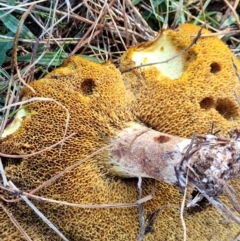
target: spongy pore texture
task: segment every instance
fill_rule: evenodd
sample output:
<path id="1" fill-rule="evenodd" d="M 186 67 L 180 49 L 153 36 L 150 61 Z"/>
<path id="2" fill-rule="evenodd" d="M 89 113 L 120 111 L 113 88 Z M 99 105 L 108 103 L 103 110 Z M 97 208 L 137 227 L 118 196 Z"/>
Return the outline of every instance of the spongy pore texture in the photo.
<path id="1" fill-rule="evenodd" d="M 70 116 L 66 135 L 76 133 L 73 137 L 64 142 L 61 153 L 59 155 L 60 145 L 40 154 L 27 158 L 12 159 L 4 158 L 3 162 L 7 179 L 12 181 L 20 190 L 29 192 L 51 177 L 109 143 L 128 122 L 136 120 L 135 114 L 132 114 L 134 108 L 138 108 L 137 116 L 141 118 L 147 109 L 165 109 L 168 114 L 149 112 L 145 121 L 152 119 L 154 126 L 169 131 L 168 122 L 178 123 L 179 129 L 175 132 L 187 135 L 191 134 L 192 128 L 189 122 L 185 122 L 177 115 L 176 108 L 171 104 L 174 98 L 167 104 L 164 98 L 173 91 L 180 94 L 178 102 L 184 97 L 181 107 L 189 111 L 183 116 L 202 112 L 202 108 L 185 107 L 186 101 L 184 94 L 192 93 L 193 101 L 195 94 L 190 84 L 183 87 L 179 84 L 173 84 L 179 82 L 183 84 L 189 82 L 187 78 L 178 81 L 163 80 L 163 85 L 155 80 L 146 79 L 146 88 L 138 86 L 141 91 L 138 97 L 139 105 L 133 104 L 135 91 L 125 88 L 120 72 L 110 63 L 97 64 L 76 56 L 70 58 L 64 62 L 63 66 L 53 71 L 44 78 L 30 84 L 36 93 L 25 87 L 21 94 L 21 98 L 25 100 L 35 97 L 42 97 L 55 99 L 69 110 Z M 67 173 L 59 179 L 37 192 L 38 195 L 53 199 L 82 204 L 99 204 L 128 203 L 135 202 L 139 197 L 137 185 L 138 179 L 121 179 L 110 175 L 106 167 L 109 155 L 105 152 L 93 157 Z M 35 201 L 31 201 L 43 212 L 70 241 L 117 241 L 136 240 L 139 233 L 139 216 L 137 207 L 97 209 L 80 208 Z M 38 101 L 24 107 L 27 114 L 18 130 L 1 140 L 1 152 L 11 154 L 24 154 L 36 152 L 57 142 L 63 138 L 66 125 L 67 114 L 65 109 L 54 101 Z M 144 210 L 147 228 L 147 233 L 144 240 L 149 241 L 164 240 L 179 241 L 183 240 L 183 229 L 179 215 L 183 194 L 175 187 L 158 181 L 155 185 L 155 193 L 152 200 L 144 203 Z M 184 210 L 184 218 L 186 223 L 188 240 L 214 241 L 223 240 L 230 240 L 239 230 L 238 226 L 228 221 L 217 212 L 211 205 L 205 204 L 199 207 Z M 50 241 L 62 240 L 22 201 L 17 203 L 11 203 L 3 202 L 11 217 L 15 218 L 33 240 Z M 207 93 L 213 82 L 217 97 L 211 91 L 213 100 L 221 98 L 218 90 L 225 86 L 225 90 L 222 94 L 222 100 L 226 99 L 232 87 L 236 87 L 235 78 L 230 69 L 229 65 L 225 65 L 229 72 L 224 72 L 228 79 L 215 82 L 209 76 L 209 82 L 205 82 L 197 93 L 198 97 L 202 92 L 202 98 L 210 97 Z M 24 239 L 4 211 L 0 208 L 0 238 L 4 241 L 19 241 Z M 143 197 L 152 193 L 153 181 L 145 179 L 142 185 Z M 189 39 L 192 34 L 187 26 L 185 36 L 180 30 L 183 47 L 188 44 L 183 39 Z M 232 56 L 226 47 L 213 38 L 217 46 L 225 48 L 225 52 Z M 160 100 L 159 93 L 166 90 L 166 86 L 172 86 Z M 198 120 L 205 123 L 207 117 L 201 114 Z M 8 192 L 1 191 L 5 198 L 13 198 Z M 198 131 L 202 131 L 201 126 L 191 122 L 196 127 Z M 171 34 L 177 39 L 177 32 L 169 30 Z M 159 211 L 154 220 L 150 214 Z M 145 93 L 154 93 L 146 99 Z M 137 83 L 135 72 L 131 74 Z M 220 62 L 222 69 L 226 67 Z M 195 78 L 190 81 L 194 85 Z M 189 198 L 193 197 L 189 190 Z M 152 82 L 152 92 L 149 89 Z M 172 115 L 166 121 L 167 115 Z M 200 53 L 200 49 L 193 50 Z M 240 186 L 237 181 L 235 187 Z M 221 61 L 219 56 L 216 61 Z"/>
<path id="2" fill-rule="evenodd" d="M 187 137 L 191 137 L 193 133 L 204 134 L 220 130 L 222 135 L 226 135 L 231 128 L 239 127 L 240 119 L 239 105 L 234 94 L 234 91 L 239 94 L 240 86 L 233 64 L 234 63 L 240 71 L 240 65 L 239 61 L 231 52 L 225 44 L 216 37 L 203 36 L 210 33 L 207 29 L 202 31 L 202 35 L 192 47 L 183 54 L 170 61 L 167 60 L 184 51 L 193 41 L 201 29 L 197 26 L 186 24 L 181 26 L 176 30 L 169 30 L 163 31 L 154 41 L 140 44 L 129 49 L 121 58 L 120 69 L 124 70 L 134 66 L 160 61 L 165 61 L 165 63 L 143 67 L 129 71 L 123 74 L 125 84 L 134 97 L 134 109 L 136 114 L 140 120 L 151 127 L 164 132 Z"/>

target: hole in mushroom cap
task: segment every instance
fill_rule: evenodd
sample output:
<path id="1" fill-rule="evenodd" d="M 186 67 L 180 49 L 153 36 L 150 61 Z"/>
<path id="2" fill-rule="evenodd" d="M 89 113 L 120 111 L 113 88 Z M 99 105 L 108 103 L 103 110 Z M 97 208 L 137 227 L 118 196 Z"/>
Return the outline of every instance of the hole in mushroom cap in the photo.
<path id="1" fill-rule="evenodd" d="M 213 62 L 212 64 L 211 62 L 210 69 L 211 67 L 210 71 L 211 73 L 216 74 L 219 72 L 220 72 L 221 68 L 220 64 L 216 62 Z"/>
<path id="2" fill-rule="evenodd" d="M 203 99 L 202 99 L 199 104 L 200 104 L 200 107 L 207 110 L 208 109 L 215 107 L 214 106 L 214 101 L 212 97 L 207 97 Z"/>
<path id="3" fill-rule="evenodd" d="M 84 95 L 88 96 L 93 94 L 93 92 L 96 86 L 94 81 L 91 79 L 88 79 L 84 80 L 81 84 L 81 89 Z"/>
<path id="4" fill-rule="evenodd" d="M 235 119 L 239 117 L 238 108 L 232 101 L 226 98 L 224 99 L 219 99 L 216 104 L 216 109 L 219 113 L 221 115 L 226 119 L 229 120 Z"/>

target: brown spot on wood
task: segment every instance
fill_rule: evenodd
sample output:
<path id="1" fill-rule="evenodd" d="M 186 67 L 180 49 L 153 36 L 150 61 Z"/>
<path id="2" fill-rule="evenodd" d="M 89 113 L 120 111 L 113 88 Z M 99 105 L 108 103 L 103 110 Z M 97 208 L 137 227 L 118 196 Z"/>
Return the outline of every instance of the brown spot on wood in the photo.
<path id="1" fill-rule="evenodd" d="M 160 135 L 156 137 L 154 137 L 154 141 L 160 143 L 164 143 L 169 141 L 170 139 L 170 137 L 164 135 Z"/>

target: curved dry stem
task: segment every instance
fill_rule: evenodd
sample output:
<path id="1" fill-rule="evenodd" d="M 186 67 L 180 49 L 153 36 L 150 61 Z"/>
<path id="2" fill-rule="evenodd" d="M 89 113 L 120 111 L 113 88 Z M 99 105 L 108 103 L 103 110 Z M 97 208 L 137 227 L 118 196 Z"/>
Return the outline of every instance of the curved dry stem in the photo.
<path id="1" fill-rule="evenodd" d="M 9 218 L 14 225 L 19 231 L 27 241 L 32 241 L 32 240 L 26 232 L 15 218 L 11 212 L 6 208 L 4 204 L 0 201 L 0 207 L 2 208 Z"/>
<path id="2" fill-rule="evenodd" d="M 228 184 L 224 183 L 223 189 L 225 194 L 226 194 L 231 203 L 236 211 L 240 214 L 240 205 L 237 199 L 236 200 L 236 196 L 232 193 L 234 192 L 230 190 L 231 188 Z"/>
<path id="3" fill-rule="evenodd" d="M 135 207 L 140 205 L 152 199 L 152 195 L 149 195 L 139 199 L 135 202 L 131 203 L 122 203 L 102 204 L 84 204 L 72 203 L 64 201 L 47 198 L 43 197 L 19 190 L 16 191 L 16 189 L 9 187 L 5 187 L 1 185 L 0 184 L 0 188 L 4 190 L 14 194 L 15 195 L 24 195 L 29 198 L 34 199 L 38 201 L 53 203 L 61 205 L 71 206 L 72 207 L 93 209 L 108 208 L 118 208 Z M 3 198 L 2 199 L 3 201 L 7 201 Z M 7 202 L 9 202 L 8 199 Z M 14 200 L 15 202 L 17 201 L 15 200 Z"/>
<path id="4" fill-rule="evenodd" d="M 73 133 L 68 136 L 63 138 L 59 141 L 54 144 L 39 151 L 34 152 L 30 154 L 23 154 L 15 155 L 7 154 L 0 152 L 0 156 L 10 158 L 26 158 L 34 156 L 40 154 L 53 148 L 59 145 L 60 144 L 61 144 L 75 135 L 77 133 Z"/>
<path id="5" fill-rule="evenodd" d="M 32 3 L 24 14 L 23 14 L 21 19 L 17 28 L 17 31 L 14 38 L 13 50 L 12 57 L 12 73 L 14 72 L 14 68 L 16 69 L 19 80 L 23 83 L 23 85 L 27 86 L 34 94 L 35 92 L 35 91 L 32 87 L 28 85 L 22 77 L 20 71 L 18 67 L 17 58 L 17 53 L 18 39 L 20 35 L 20 32 L 24 22 L 29 14 L 36 4 L 37 3 L 33 3 L 33 5 Z"/>
<path id="6" fill-rule="evenodd" d="M 229 207 L 228 207 L 218 199 L 213 197 L 211 197 L 208 195 L 206 193 L 203 189 L 199 188 L 196 184 L 195 186 L 197 189 L 209 202 L 210 203 L 227 219 L 229 218 L 233 220 L 235 222 L 240 225 L 240 218 L 235 215 L 231 210 Z"/>

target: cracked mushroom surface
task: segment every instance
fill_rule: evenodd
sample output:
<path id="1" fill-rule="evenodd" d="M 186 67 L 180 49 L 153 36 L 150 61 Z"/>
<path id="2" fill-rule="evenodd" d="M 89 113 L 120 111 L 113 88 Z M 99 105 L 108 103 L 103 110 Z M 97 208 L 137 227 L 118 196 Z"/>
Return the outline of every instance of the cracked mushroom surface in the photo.
<path id="1" fill-rule="evenodd" d="M 129 91 L 125 88 L 120 72 L 111 63 L 99 64 L 91 62 L 80 57 L 74 56 L 65 61 L 62 67 L 56 69 L 42 79 L 31 83 L 31 87 L 35 90 L 35 94 L 28 88 L 22 89 L 21 98 L 25 100 L 35 97 L 53 98 L 69 109 L 70 117 L 67 134 L 76 133 L 73 137 L 65 141 L 62 147 L 61 155 L 59 155 L 59 146 L 32 157 L 15 159 L 9 158 L 2 158 L 7 179 L 12 181 L 20 190 L 29 192 L 56 174 L 102 147 L 109 144 L 123 128 L 127 127 L 129 122 L 133 122 L 137 119 L 132 112 L 133 108 Z M 104 151 L 73 169 L 57 180 L 35 194 L 53 199 L 82 204 L 107 204 L 136 202 L 139 197 L 136 178 L 122 178 L 111 175 L 108 168 L 109 156 L 108 151 Z M 39 208 L 70 241 L 97 241 L 104 240 L 115 241 L 136 240 L 139 234 L 139 216 L 137 207 L 94 209 L 72 207 L 31 200 Z M 61 140 L 64 134 L 66 121 L 66 110 L 54 102 L 39 101 L 26 106 L 18 116 L 22 121 L 16 128 L 9 128 L 7 133 L 0 143 L 1 152 L 9 154 L 26 154 L 36 152 Z M 183 230 L 179 214 L 183 195 L 178 188 L 164 182 L 156 182 L 153 199 L 143 204 L 147 228 L 144 241 L 166 240 L 179 241 L 183 239 Z M 221 240 L 226 241 L 233 237 L 239 230 L 239 226 L 228 221 L 213 207 L 204 202 L 201 206 L 184 210 L 184 216 L 186 223 L 188 240 L 215 241 Z M 9 203 L 1 201 L 9 212 L 20 224 L 33 240 L 48 241 L 62 240 L 23 202 Z M 0 238 L 4 241 L 19 241 L 24 239 L 4 211 L 0 208 Z M 142 184 L 143 196 L 152 194 L 153 179 L 144 179 Z M 15 198 L 10 193 L 0 190 L 0 194 L 7 199 Z M 183 121 L 181 129 L 192 131 L 191 127 Z M 189 198 L 193 198 L 191 191 L 189 189 Z"/>
<path id="2" fill-rule="evenodd" d="M 152 128 L 167 133 L 177 135 L 184 137 L 191 137 L 193 133 L 204 134 L 213 132 L 219 130 L 222 135 L 227 135 L 231 128 L 239 128 L 240 120 L 240 109 L 234 93 L 240 94 L 240 84 L 233 66 L 233 61 L 240 72 L 240 62 L 223 42 L 216 37 L 208 36 L 211 33 L 203 28 L 201 36 L 193 46 L 184 53 L 180 55 L 193 41 L 200 30 L 200 27 L 188 24 L 184 24 L 175 30 L 163 30 L 154 41 L 142 43 L 131 48 L 125 52 L 121 59 L 120 70 L 125 71 L 130 67 L 139 66 L 150 63 L 166 61 L 165 63 L 152 65 L 138 68 L 123 73 L 123 79 L 127 88 L 132 95 L 135 115 L 144 123 Z M 177 55 L 179 56 L 169 61 L 167 60 Z"/>

